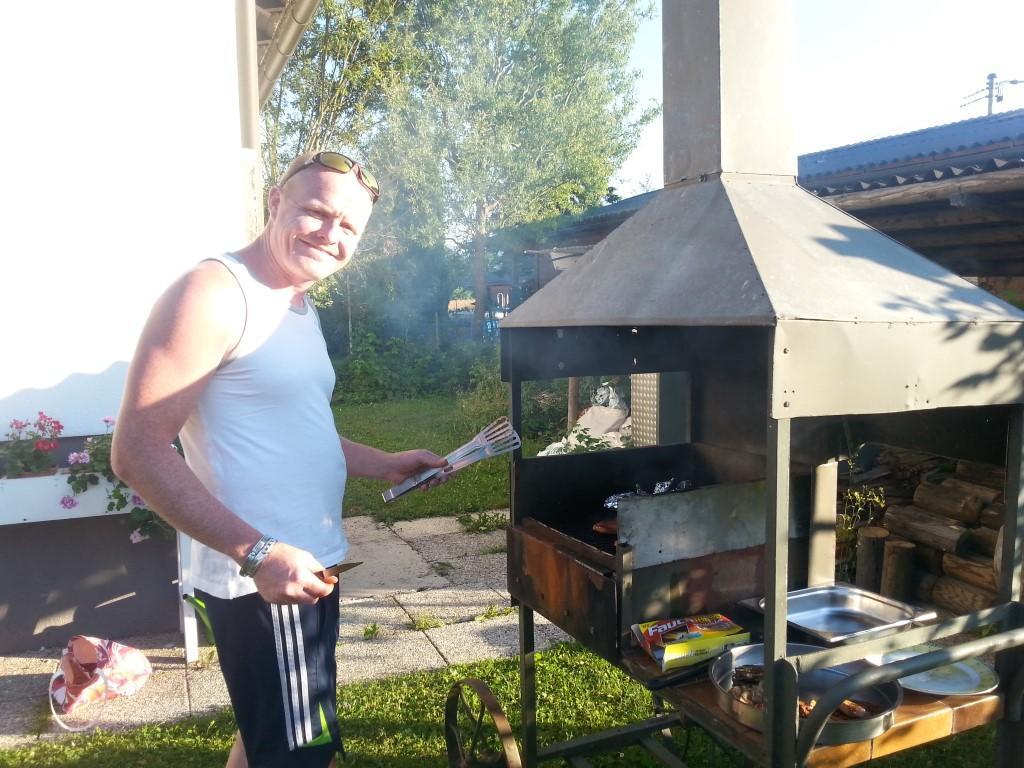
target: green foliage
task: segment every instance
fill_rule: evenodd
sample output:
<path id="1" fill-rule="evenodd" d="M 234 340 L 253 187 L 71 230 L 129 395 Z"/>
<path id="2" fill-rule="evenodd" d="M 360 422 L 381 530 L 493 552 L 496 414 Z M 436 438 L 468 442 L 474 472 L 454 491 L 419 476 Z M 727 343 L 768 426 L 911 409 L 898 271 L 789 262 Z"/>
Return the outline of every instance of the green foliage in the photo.
<path id="1" fill-rule="evenodd" d="M 148 504 L 114 473 L 111 463 L 111 452 L 113 433 L 109 427 L 114 423 L 111 418 L 108 422 L 108 431 L 104 434 L 87 438 L 82 452 L 70 454 L 67 482 L 76 496 L 98 485 L 101 477 L 108 482 L 106 512 L 123 512 L 127 509 L 130 518 L 135 525 L 134 537 L 140 535 L 146 537 L 154 535 L 171 536 L 175 530 L 153 511 Z"/>
<path id="2" fill-rule="evenodd" d="M 377 623 L 372 623 L 364 627 L 362 633 L 363 640 L 376 640 L 380 635 L 380 629 Z"/>
<path id="3" fill-rule="evenodd" d="M 575 444 L 569 452 L 572 453 L 584 453 L 610 449 L 612 445 L 602 437 L 591 435 L 590 430 L 585 427 L 578 427 L 574 430 Z"/>
<path id="4" fill-rule="evenodd" d="M 419 631 L 423 631 L 444 626 L 444 622 L 438 618 L 430 614 L 418 614 L 411 617 L 409 625 L 413 629 Z"/>
<path id="5" fill-rule="evenodd" d="M 508 386 L 501 381 L 496 349 L 493 353 L 474 362 L 471 367 L 468 376 L 468 389 L 459 396 L 457 407 L 466 425 L 488 424 L 510 411 Z"/>
<path id="6" fill-rule="evenodd" d="M 358 338 L 352 353 L 337 364 L 337 387 L 334 398 L 335 402 L 364 404 L 455 392 L 472 380 L 472 372 L 481 349 L 473 345 L 462 345 L 439 349 L 431 349 L 400 338 L 379 339 L 374 333 L 365 333 Z"/>
<path id="7" fill-rule="evenodd" d="M 458 397 L 458 409 L 467 426 L 487 424 L 502 415 L 507 415 L 510 409 L 509 388 L 501 379 L 497 350 L 493 350 L 489 356 L 479 359 L 470 369 L 469 378 L 470 388 Z M 529 437 L 548 442 L 564 435 L 568 403 L 566 380 L 555 380 L 550 382 L 524 382 L 522 386 L 523 409 L 521 438 Z"/>
<path id="8" fill-rule="evenodd" d="M 486 511 L 473 514 L 463 514 L 457 516 L 457 520 L 466 533 L 483 533 L 506 529 L 508 522 L 507 516 L 499 512 L 488 512 Z"/>
<path id="9" fill-rule="evenodd" d="M 494 604 L 489 604 L 484 612 L 474 617 L 474 621 L 480 622 L 490 620 L 515 613 L 518 609 L 513 606 L 498 607 Z"/>
<path id="10" fill-rule="evenodd" d="M 27 732 L 36 736 L 37 738 L 48 731 L 53 721 L 53 716 L 48 698 L 39 698 L 33 704 L 29 705 L 28 710 L 30 724 L 27 730 Z M 2 756 L 0 756 L 0 764 L 2 764 Z"/>
<path id="11" fill-rule="evenodd" d="M 855 575 L 857 538 L 857 534 L 860 528 L 873 524 L 883 516 L 886 503 L 884 487 L 851 487 L 843 490 L 840 499 L 841 507 L 838 511 L 836 522 L 836 543 L 837 547 L 836 566 L 836 578 L 845 581 L 852 581 Z M 856 455 L 847 461 L 851 471 L 855 467 Z"/>

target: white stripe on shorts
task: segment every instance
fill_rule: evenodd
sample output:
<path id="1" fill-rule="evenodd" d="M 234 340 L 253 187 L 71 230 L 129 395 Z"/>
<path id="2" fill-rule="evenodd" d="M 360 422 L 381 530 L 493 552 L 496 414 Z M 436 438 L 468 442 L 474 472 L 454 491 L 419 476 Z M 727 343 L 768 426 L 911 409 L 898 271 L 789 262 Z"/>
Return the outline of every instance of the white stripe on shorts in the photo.
<path id="1" fill-rule="evenodd" d="M 300 701 L 304 710 L 304 717 L 301 709 L 299 713 L 304 720 L 298 724 L 304 731 L 301 743 L 306 744 L 313 739 L 312 726 L 312 703 L 309 692 L 308 676 L 304 650 L 304 644 L 298 606 L 294 604 L 291 606 L 296 639 L 296 657 L 298 664 L 300 695 Z"/>
<path id="2" fill-rule="evenodd" d="M 274 630 L 274 636 L 281 687 L 282 703 L 286 711 L 286 727 L 289 749 L 293 751 L 296 747 L 294 717 L 288 715 L 292 708 L 292 702 L 289 692 L 288 674 L 287 670 L 289 661 L 284 651 L 283 642 L 284 635 L 281 617 L 281 606 L 271 604 L 270 609 Z"/>
<path id="3" fill-rule="evenodd" d="M 312 703 L 310 699 L 308 676 L 298 604 L 287 605 L 271 605 L 271 613 L 273 621 L 279 674 L 281 683 L 283 704 L 286 711 L 286 727 L 290 751 L 313 740 Z"/>

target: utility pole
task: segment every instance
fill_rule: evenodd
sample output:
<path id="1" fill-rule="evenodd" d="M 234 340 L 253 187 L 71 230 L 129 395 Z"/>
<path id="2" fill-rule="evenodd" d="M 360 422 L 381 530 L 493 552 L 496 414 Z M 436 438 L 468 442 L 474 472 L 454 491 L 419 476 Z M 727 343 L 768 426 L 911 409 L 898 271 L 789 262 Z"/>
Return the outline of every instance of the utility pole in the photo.
<path id="1" fill-rule="evenodd" d="M 1024 80 L 1012 79 L 997 81 L 997 77 L 996 73 L 989 73 L 986 78 L 987 86 L 962 98 L 967 99 L 959 106 L 964 107 L 983 99 L 987 100 L 987 115 L 991 116 L 993 113 L 993 105 L 998 102 L 1002 102 L 1004 97 L 1003 90 L 1004 86 L 1024 84 Z"/>

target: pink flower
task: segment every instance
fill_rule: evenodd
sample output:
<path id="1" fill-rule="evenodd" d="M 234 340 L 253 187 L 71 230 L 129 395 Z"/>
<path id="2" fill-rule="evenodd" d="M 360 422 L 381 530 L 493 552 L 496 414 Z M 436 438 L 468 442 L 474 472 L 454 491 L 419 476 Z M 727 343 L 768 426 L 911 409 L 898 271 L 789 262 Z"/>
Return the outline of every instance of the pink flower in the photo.
<path id="1" fill-rule="evenodd" d="M 141 532 L 139 529 L 134 529 L 129 536 L 131 543 L 135 544 L 139 543 L 148 539 L 149 537 Z"/>
<path id="2" fill-rule="evenodd" d="M 57 442 L 54 440 L 37 439 L 34 444 L 35 449 L 44 452 L 51 451 L 57 447 Z"/>
<path id="3" fill-rule="evenodd" d="M 16 431 L 21 431 L 25 429 L 30 426 L 29 422 L 17 419 L 13 419 L 10 423 L 10 428 Z"/>
<path id="4" fill-rule="evenodd" d="M 116 421 L 114 417 L 108 416 L 103 418 L 103 423 L 109 428 L 114 426 Z"/>
<path id="5" fill-rule="evenodd" d="M 73 452 L 68 455 L 68 461 L 69 465 L 84 464 L 88 464 L 90 461 L 90 455 L 86 450 L 81 452 Z"/>
<path id="6" fill-rule="evenodd" d="M 73 509 L 78 506 L 78 502 L 73 496 L 69 495 L 64 495 L 60 500 L 61 505 L 64 509 L 69 510 Z"/>
<path id="7" fill-rule="evenodd" d="M 133 506 L 140 507 L 146 506 L 146 504 L 142 497 L 137 494 L 133 493 L 131 497 L 131 503 Z"/>

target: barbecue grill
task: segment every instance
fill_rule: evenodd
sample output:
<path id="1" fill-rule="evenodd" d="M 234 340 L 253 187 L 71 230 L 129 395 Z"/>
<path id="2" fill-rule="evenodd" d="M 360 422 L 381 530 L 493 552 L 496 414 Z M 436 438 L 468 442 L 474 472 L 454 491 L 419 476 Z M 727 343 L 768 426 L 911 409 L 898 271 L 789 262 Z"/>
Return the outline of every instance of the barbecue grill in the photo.
<path id="1" fill-rule="evenodd" d="M 513 427 L 522 429 L 522 382 L 575 376 L 630 375 L 635 385 L 656 385 L 659 419 L 653 444 L 595 453 L 512 459 L 507 588 L 519 607 L 523 766 L 561 757 L 583 766 L 580 753 L 633 741 L 645 744 L 666 765 L 684 765 L 650 735 L 672 725 L 697 724 L 760 765 L 854 764 L 895 748 L 881 736 L 856 748 L 814 747 L 838 691 L 850 692 L 994 650 L 1003 688 L 985 704 L 987 717 L 950 715 L 954 730 L 1001 717 L 998 764 L 1019 765 L 1024 749 L 1022 714 L 1024 619 L 1020 605 L 1022 493 L 1024 314 L 796 186 L 782 95 L 791 10 L 786 0 L 681 0 L 664 4 L 666 187 L 656 198 L 501 322 L 502 379 L 510 383 Z M 837 460 L 864 442 L 883 442 L 1007 467 L 1001 605 L 944 622 L 796 657 L 787 657 L 786 595 L 789 590 L 832 583 Z M 702 683 L 661 672 L 630 642 L 632 622 L 715 611 L 737 616 L 738 602 L 764 596 L 764 734 L 747 730 L 718 708 Z M 535 611 L 654 691 L 670 707 L 636 726 L 541 749 L 537 745 L 533 617 Z M 799 675 L 993 624 L 995 634 L 938 652 L 858 672 L 822 700 L 808 719 L 798 723 L 796 709 Z M 596 534 L 591 526 L 606 515 L 604 498 L 671 478 L 689 480 L 686 492 L 621 499 L 615 536 Z M 446 728 L 452 765 L 469 763 L 454 717 L 467 689 L 486 690 L 475 680 L 452 689 Z M 492 712 L 509 766 L 521 759 L 497 703 L 480 695 L 481 713 Z"/>

